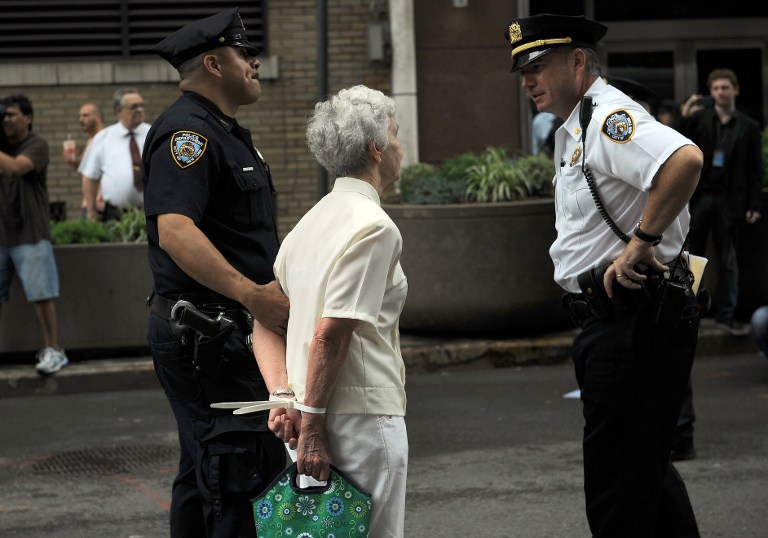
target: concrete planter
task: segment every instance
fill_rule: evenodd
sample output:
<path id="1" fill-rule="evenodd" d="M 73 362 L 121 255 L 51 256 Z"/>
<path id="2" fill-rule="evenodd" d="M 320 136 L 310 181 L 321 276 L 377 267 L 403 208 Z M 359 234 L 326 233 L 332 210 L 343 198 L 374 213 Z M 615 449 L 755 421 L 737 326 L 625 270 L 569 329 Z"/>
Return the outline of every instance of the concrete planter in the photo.
<path id="1" fill-rule="evenodd" d="M 409 293 L 401 320 L 401 328 L 405 331 L 472 335 L 491 334 L 528 334 L 558 328 L 569 328 L 570 321 L 560 302 L 561 290 L 552 280 L 553 268 L 547 251 L 555 238 L 553 199 L 542 199 L 490 204 L 462 204 L 435 206 L 398 204 L 384 204 L 384 208 L 400 229 L 404 241 L 402 264 L 409 282 Z"/>
<path id="2" fill-rule="evenodd" d="M 108 243 L 93 245 L 63 245 L 54 247 L 60 282 L 60 296 L 56 303 L 58 316 L 60 345 L 67 350 L 96 350 L 122 348 L 147 348 L 147 311 L 145 301 L 152 288 L 152 279 L 147 260 L 147 244 Z M 0 353 L 36 351 L 43 346 L 42 336 L 32 304 L 27 303 L 20 282 L 16 278 L 12 286 L 10 302 L 3 305 L 0 321 Z"/>

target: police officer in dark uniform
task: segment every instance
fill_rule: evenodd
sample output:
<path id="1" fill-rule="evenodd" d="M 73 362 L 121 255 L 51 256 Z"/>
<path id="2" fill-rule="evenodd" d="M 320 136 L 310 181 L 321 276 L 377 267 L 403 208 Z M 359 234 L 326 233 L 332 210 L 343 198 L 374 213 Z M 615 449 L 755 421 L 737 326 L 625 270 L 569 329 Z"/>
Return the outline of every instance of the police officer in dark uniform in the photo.
<path id="1" fill-rule="evenodd" d="M 238 107 L 255 102 L 260 95 L 258 51 L 248 41 L 237 8 L 189 24 L 161 42 L 153 49 L 180 72 L 182 96 L 156 119 L 146 139 L 142 163 L 150 263 L 155 285 L 150 300 L 149 337 L 155 368 L 177 420 L 181 455 L 178 474 L 172 486 L 171 537 L 235 537 L 256 536 L 251 501 L 285 465 L 285 451 L 281 442 L 267 429 L 263 414 L 235 416 L 229 411 L 211 410 L 212 402 L 265 400 L 269 396 L 248 343 L 253 319 L 281 335 L 285 331 L 289 304 L 274 278 L 272 265 L 279 246 L 275 218 L 273 185 L 267 164 L 254 147 L 250 133 L 234 120 Z"/>

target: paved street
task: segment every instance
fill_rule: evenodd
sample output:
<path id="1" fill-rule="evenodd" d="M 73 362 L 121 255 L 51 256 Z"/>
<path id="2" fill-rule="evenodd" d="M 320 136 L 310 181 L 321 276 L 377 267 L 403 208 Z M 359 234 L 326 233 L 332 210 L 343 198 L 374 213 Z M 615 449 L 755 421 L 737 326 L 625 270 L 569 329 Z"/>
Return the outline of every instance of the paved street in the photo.
<path id="1" fill-rule="evenodd" d="M 575 388 L 570 366 L 565 365 L 414 374 L 408 377 L 409 413 L 407 420 L 411 447 L 406 528 L 408 537 L 444 536 L 450 537 L 576 538 L 589 536 L 582 508 L 580 434 L 582 424 L 579 401 L 561 397 Z M 170 486 L 176 457 L 174 422 L 160 390 L 126 391 L 0 399 L 0 536 L 6 538 L 163 537 L 168 535 L 167 516 Z M 768 430 L 765 419 L 768 406 L 768 360 L 753 354 L 700 357 L 694 367 L 695 404 L 698 416 L 696 441 L 699 459 L 678 465 L 687 482 L 704 537 L 764 537 L 768 522 L 763 493 L 768 479 Z"/>

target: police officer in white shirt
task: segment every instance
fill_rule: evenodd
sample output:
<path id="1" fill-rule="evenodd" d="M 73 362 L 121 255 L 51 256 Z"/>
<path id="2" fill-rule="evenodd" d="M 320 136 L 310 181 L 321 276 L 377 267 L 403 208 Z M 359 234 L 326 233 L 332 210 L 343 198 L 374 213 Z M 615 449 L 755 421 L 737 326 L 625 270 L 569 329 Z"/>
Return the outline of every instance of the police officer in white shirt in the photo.
<path id="1" fill-rule="evenodd" d="M 574 341 L 573 354 L 585 420 L 583 440 L 586 510 L 594 537 L 647 538 L 651 536 L 698 537 L 698 527 L 682 480 L 668 459 L 684 387 L 691 369 L 698 333 L 698 311 L 691 291 L 692 275 L 680 257 L 689 222 L 687 203 L 697 183 L 702 164 L 701 152 L 690 140 L 654 120 L 640 105 L 602 80 L 595 46 L 608 28 L 587 18 L 543 14 L 513 21 L 505 31 L 512 48 L 513 71 L 520 71 L 522 86 L 540 111 L 552 112 L 565 122 L 555 133 L 556 226 L 558 235 L 550 250 L 557 283 L 565 290 L 564 303 L 582 331 Z"/>

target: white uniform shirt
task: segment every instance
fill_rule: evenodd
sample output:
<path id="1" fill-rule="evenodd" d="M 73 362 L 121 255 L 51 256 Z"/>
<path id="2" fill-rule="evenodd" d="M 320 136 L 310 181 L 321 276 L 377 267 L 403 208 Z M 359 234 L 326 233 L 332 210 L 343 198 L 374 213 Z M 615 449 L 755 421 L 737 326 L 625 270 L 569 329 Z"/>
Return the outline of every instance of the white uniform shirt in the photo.
<path id="1" fill-rule="evenodd" d="M 122 123 L 118 122 L 103 129 L 96 134 L 82 159 L 78 172 L 93 180 L 101 180 L 102 195 L 105 201 L 119 208 L 127 208 L 132 206 L 143 207 L 143 194 L 136 190 L 134 186 L 133 165 L 129 144 L 129 131 Z M 141 154 L 150 125 L 142 122 L 135 130 L 138 149 Z"/>
<path id="2" fill-rule="evenodd" d="M 621 230 L 629 237 L 644 213 L 653 179 L 658 170 L 677 149 L 692 142 L 674 130 L 658 122 L 637 103 L 599 77 L 585 94 L 593 98 L 593 110 L 586 137 L 586 165 L 592 172 L 599 194 L 608 213 Z M 579 104 L 555 134 L 555 198 L 557 238 L 549 250 L 553 261 L 555 281 L 568 292 L 580 293 L 577 279 L 579 274 L 593 267 L 616 259 L 626 246 L 609 228 L 598 212 L 581 168 L 581 130 L 579 124 Z M 663 263 L 673 260 L 679 253 L 689 227 L 689 214 L 686 207 L 668 229 L 663 232 L 663 240 L 655 249 L 655 257 Z"/>
<path id="3" fill-rule="evenodd" d="M 317 324 L 324 317 L 360 320 L 353 334 L 348 354 L 327 409 L 329 413 L 405 416 L 406 403 L 404 387 L 405 369 L 400 349 L 399 318 L 407 293 L 407 281 L 400 264 L 402 240 L 399 230 L 380 206 L 379 196 L 371 184 L 352 178 L 337 178 L 334 188 L 305 215 L 283 241 L 274 265 L 275 274 L 291 303 L 287 332 L 286 360 L 289 383 L 299 402 L 304 402 L 309 351 Z"/>

